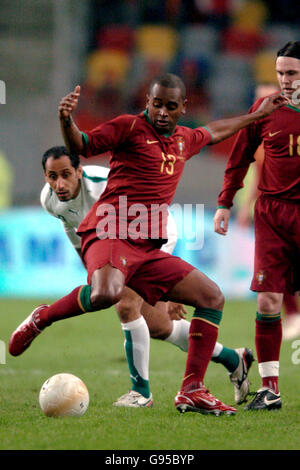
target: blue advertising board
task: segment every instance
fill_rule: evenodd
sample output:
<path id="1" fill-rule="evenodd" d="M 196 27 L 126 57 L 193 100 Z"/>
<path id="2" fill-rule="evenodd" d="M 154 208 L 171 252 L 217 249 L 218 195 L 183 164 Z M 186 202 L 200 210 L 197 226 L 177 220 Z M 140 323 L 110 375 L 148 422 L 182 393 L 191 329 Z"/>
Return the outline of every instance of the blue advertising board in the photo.
<path id="1" fill-rule="evenodd" d="M 64 232 L 61 222 L 38 207 L 32 208 L 13 209 L 0 212 L 0 296 L 21 298 L 28 297 L 61 297 L 77 286 L 86 283 L 86 273 L 79 257 L 71 245 Z M 199 216 L 193 211 L 184 211 L 184 221 L 181 214 L 173 212 L 179 231 L 179 238 L 174 253 L 194 265 L 217 283 L 227 297 L 246 297 L 250 295 L 249 287 L 252 273 L 253 251 L 253 234 L 251 229 L 243 230 L 235 226 L 232 220 L 229 233 L 225 238 L 213 232 L 213 212 L 205 209 Z M 197 244 L 192 240 L 193 232 L 195 234 Z M 187 227 L 193 228 L 188 234 Z M 182 225 L 184 229 L 181 234 Z"/>

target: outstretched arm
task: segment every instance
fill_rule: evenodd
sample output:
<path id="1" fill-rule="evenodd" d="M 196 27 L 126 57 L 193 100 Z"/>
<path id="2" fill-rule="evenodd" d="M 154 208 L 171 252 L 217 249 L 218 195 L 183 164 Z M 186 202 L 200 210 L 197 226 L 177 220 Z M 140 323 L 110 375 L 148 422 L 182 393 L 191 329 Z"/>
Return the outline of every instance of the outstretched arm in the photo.
<path id="1" fill-rule="evenodd" d="M 72 152 L 75 152 L 79 154 L 83 152 L 84 146 L 82 139 L 82 135 L 80 131 L 74 122 L 72 118 L 72 112 L 77 108 L 78 101 L 80 94 L 80 87 L 78 84 L 73 91 L 63 98 L 61 100 L 58 109 L 58 116 L 60 120 L 61 131 L 65 142 L 66 147 Z"/>
<path id="2" fill-rule="evenodd" d="M 210 123 L 205 126 L 209 131 L 212 135 L 212 139 L 211 144 L 215 144 L 229 137 L 250 124 L 255 121 L 259 120 L 267 116 L 277 109 L 288 103 L 287 102 L 286 98 L 279 94 L 277 94 L 268 97 L 263 100 L 258 109 L 251 113 L 227 119 L 215 121 Z"/>

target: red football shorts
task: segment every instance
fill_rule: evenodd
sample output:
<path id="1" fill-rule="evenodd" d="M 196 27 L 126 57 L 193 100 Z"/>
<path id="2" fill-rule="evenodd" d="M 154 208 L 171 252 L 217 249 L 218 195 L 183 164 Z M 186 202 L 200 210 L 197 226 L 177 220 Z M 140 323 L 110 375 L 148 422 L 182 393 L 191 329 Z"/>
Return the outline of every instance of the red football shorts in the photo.
<path id="1" fill-rule="evenodd" d="M 254 223 L 255 231 L 255 249 L 254 274 L 251 285 L 251 290 L 260 292 L 293 293 L 300 289 L 300 204 L 279 200 L 264 196 L 260 196 L 257 201 L 255 207 Z"/>
<path id="2" fill-rule="evenodd" d="M 131 242 L 127 240 L 119 239 L 107 239 L 101 240 L 90 232 L 82 233 L 82 252 L 83 258 L 88 274 L 88 282 L 90 285 L 92 275 L 95 270 L 99 269 L 108 264 L 115 268 L 119 269 L 125 276 L 125 284 L 136 292 L 147 302 L 151 305 L 155 305 L 158 300 L 167 300 L 166 294 L 170 290 L 180 281 L 195 268 L 191 265 L 180 258 L 169 254 L 159 249 L 154 247 L 152 242 L 148 240 L 142 240 Z"/>

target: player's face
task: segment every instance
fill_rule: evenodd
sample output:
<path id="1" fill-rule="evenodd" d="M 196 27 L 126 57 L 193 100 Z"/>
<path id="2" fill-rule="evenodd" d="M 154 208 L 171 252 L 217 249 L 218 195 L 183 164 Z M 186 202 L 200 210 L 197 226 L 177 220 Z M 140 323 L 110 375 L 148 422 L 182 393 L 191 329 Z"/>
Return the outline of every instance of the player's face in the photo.
<path id="1" fill-rule="evenodd" d="M 185 114 L 186 108 L 186 100 L 182 99 L 180 88 L 167 88 L 155 83 L 149 96 L 147 94 L 147 100 L 146 107 L 148 111 L 148 115 L 151 122 L 156 131 L 160 134 L 166 134 L 173 133 L 181 114 Z"/>
<path id="2" fill-rule="evenodd" d="M 298 84 L 293 82 L 300 79 L 300 60 L 295 58 L 289 57 L 278 57 L 276 63 L 276 69 L 278 81 L 282 92 L 285 97 L 291 102 L 293 101 L 293 95 L 299 99 L 300 81 Z"/>
<path id="3" fill-rule="evenodd" d="M 49 184 L 52 189 L 56 194 L 60 201 L 67 201 L 76 197 L 80 190 L 80 180 L 82 176 L 82 169 L 81 165 L 77 170 L 73 167 L 70 160 L 68 156 L 61 156 L 60 158 L 56 159 L 49 157 L 46 162 L 45 169 L 45 179 Z"/>

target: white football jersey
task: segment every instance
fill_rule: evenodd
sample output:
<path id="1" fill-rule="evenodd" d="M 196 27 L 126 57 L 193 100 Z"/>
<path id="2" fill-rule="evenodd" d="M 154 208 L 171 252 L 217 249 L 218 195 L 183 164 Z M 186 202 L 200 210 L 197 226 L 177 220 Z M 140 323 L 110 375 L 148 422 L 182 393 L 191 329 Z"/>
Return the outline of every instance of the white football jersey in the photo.
<path id="1" fill-rule="evenodd" d="M 68 237 L 75 249 L 80 249 L 81 245 L 81 238 L 77 234 L 77 230 L 81 222 L 87 214 L 92 206 L 99 198 L 106 186 L 109 168 L 96 165 L 83 166 L 83 175 L 81 181 L 81 188 L 79 193 L 76 198 L 65 201 L 60 201 L 57 196 L 48 183 L 46 183 L 41 192 L 40 199 L 42 207 L 49 213 L 61 220 L 64 229 Z M 167 228 L 168 242 L 161 247 L 162 251 L 172 254 L 177 241 L 177 228 L 173 217 L 169 213 Z"/>

